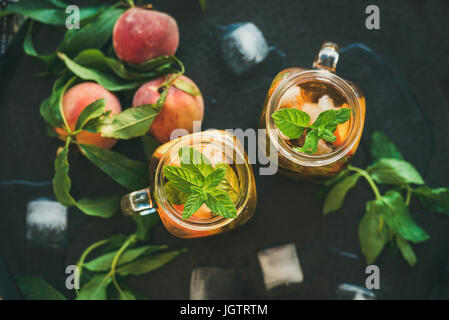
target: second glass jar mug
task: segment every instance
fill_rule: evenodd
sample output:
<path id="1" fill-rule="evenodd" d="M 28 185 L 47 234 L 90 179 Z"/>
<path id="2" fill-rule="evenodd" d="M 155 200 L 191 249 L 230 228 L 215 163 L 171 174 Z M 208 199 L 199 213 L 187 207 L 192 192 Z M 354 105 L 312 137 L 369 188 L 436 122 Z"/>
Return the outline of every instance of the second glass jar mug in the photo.
<path id="1" fill-rule="evenodd" d="M 156 149 L 151 158 L 149 164 L 150 184 L 149 188 L 133 192 L 122 197 L 121 203 L 123 212 L 128 215 L 142 215 L 158 213 L 166 229 L 175 236 L 182 238 L 190 238 L 203 237 L 227 231 L 242 225 L 252 217 L 256 208 L 257 196 L 255 181 L 251 165 L 240 141 L 232 134 L 226 131 L 218 130 L 210 130 L 184 136 L 166 143 Z M 169 165 L 179 165 L 179 158 L 178 153 L 181 147 L 191 147 L 201 152 L 211 160 L 212 165 L 219 163 L 225 163 L 233 170 L 238 181 L 238 188 L 237 195 L 233 201 L 237 210 L 237 218 L 231 219 L 213 214 L 192 215 L 189 219 L 182 220 L 182 207 L 172 204 L 168 199 L 165 187 L 166 179 L 163 172 L 163 167 Z"/>
<path id="2" fill-rule="evenodd" d="M 269 89 L 263 108 L 260 120 L 260 127 L 267 131 L 267 141 L 273 144 L 278 153 L 279 173 L 295 178 L 302 178 L 314 180 L 323 180 L 333 177 L 345 168 L 352 158 L 358 147 L 363 129 L 365 117 L 365 99 L 360 89 L 353 83 L 338 77 L 335 73 L 339 55 L 339 48 L 337 44 L 330 42 L 324 42 L 313 64 L 313 69 L 309 69 L 297 67 L 288 68 L 280 72 L 274 79 Z M 328 148 L 329 151 L 321 154 L 309 154 L 296 152 L 278 130 L 271 116 L 275 112 L 283 107 L 284 101 L 291 99 L 293 94 L 293 99 L 300 98 L 295 103 L 302 104 L 308 103 L 317 105 L 324 96 L 325 103 L 332 105 L 351 108 L 351 116 L 345 138 L 340 141 L 337 147 Z M 267 146 L 265 151 L 269 154 L 270 150 Z"/>

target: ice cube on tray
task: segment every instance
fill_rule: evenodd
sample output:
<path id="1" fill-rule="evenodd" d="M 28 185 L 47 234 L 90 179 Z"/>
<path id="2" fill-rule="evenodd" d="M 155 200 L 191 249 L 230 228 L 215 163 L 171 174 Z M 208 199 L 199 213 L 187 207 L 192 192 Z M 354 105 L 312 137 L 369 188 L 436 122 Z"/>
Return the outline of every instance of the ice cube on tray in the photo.
<path id="1" fill-rule="evenodd" d="M 209 300 L 232 299 L 241 299 L 241 283 L 239 275 L 236 270 L 230 269 L 210 267 L 200 267 L 194 269 L 191 274 L 190 291 L 190 300 Z"/>
<path id="2" fill-rule="evenodd" d="M 234 73 L 239 75 L 248 71 L 263 61 L 269 55 L 269 48 L 262 32 L 254 23 L 246 22 L 231 25 L 227 27 L 228 31 L 221 37 L 221 46 L 222 54 L 226 63 Z"/>
<path id="3" fill-rule="evenodd" d="M 33 244 L 46 247 L 52 247 L 57 248 L 65 246 L 67 223 L 67 208 L 61 204 L 59 202 L 45 199 L 35 199 L 27 204 L 26 215 L 26 238 Z"/>
<path id="4" fill-rule="evenodd" d="M 266 249 L 258 253 L 258 257 L 262 270 L 265 286 L 269 290 L 280 285 L 287 285 L 291 283 L 301 283 L 304 279 L 303 274 L 298 257 L 295 244 L 291 243 L 284 245 L 267 249 Z"/>

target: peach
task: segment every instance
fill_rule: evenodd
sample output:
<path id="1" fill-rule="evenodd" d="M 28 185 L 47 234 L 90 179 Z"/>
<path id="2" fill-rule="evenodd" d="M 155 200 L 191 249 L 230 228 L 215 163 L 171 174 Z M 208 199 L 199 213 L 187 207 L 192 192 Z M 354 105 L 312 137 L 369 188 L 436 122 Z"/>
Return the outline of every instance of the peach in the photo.
<path id="1" fill-rule="evenodd" d="M 213 215 L 212 211 L 205 205 L 207 204 L 204 204 L 191 216 L 200 219 L 208 219 L 212 217 Z M 184 204 L 180 205 L 173 205 L 174 208 L 181 212 L 183 212 L 184 208 Z"/>
<path id="2" fill-rule="evenodd" d="M 172 84 L 168 90 L 166 101 L 160 112 L 154 120 L 148 132 L 162 143 L 169 142 L 172 131 L 176 129 L 184 129 L 191 133 L 193 132 L 193 121 L 202 121 L 204 113 L 204 101 L 202 95 L 193 96 L 186 92 L 177 88 Z M 142 85 L 135 94 L 133 101 L 133 106 L 138 106 L 146 104 L 155 104 L 160 96 L 159 89 L 163 84 L 165 80 L 164 76 L 148 82 Z M 177 80 L 188 82 L 194 86 L 200 92 L 194 82 L 185 76 L 180 76 Z"/>
<path id="3" fill-rule="evenodd" d="M 118 58 L 131 64 L 139 64 L 161 55 L 172 55 L 176 52 L 179 42 L 179 30 L 175 19 L 169 15 L 158 11 L 139 8 L 131 8 L 124 13 L 117 21 L 114 27 L 113 34 L 113 45 Z"/>
<path id="4" fill-rule="evenodd" d="M 117 114 L 121 112 L 121 105 L 116 96 L 108 91 L 100 85 L 93 82 L 85 82 L 74 86 L 67 91 L 62 100 L 64 116 L 70 129 L 74 130 L 78 119 L 82 111 L 89 105 L 95 101 L 102 98 L 106 100 L 105 111 L 111 111 L 111 114 Z M 117 140 L 112 138 L 106 138 L 101 136 L 101 133 L 94 133 L 86 131 L 82 131 L 75 136 L 78 143 L 85 144 L 92 144 L 106 149 L 110 149 L 116 144 Z M 65 129 L 61 128 L 54 128 L 60 139 L 65 141 L 68 135 Z"/>

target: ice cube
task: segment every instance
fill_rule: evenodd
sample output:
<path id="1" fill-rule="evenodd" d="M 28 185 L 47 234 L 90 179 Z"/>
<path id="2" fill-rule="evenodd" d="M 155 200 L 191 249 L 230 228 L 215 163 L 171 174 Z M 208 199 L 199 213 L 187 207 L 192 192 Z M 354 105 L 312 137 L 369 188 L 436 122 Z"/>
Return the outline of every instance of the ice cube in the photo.
<path id="1" fill-rule="evenodd" d="M 308 114 L 309 114 L 310 118 L 309 124 L 313 124 L 313 123 L 317 118 L 321 112 L 321 110 L 316 103 L 304 103 L 300 108 L 300 109 Z"/>
<path id="2" fill-rule="evenodd" d="M 212 300 L 235 299 L 241 299 L 242 289 L 241 284 L 241 280 L 238 273 L 234 269 L 229 269 L 209 267 L 199 267 L 192 271 L 190 287 L 190 300 Z"/>
<path id="3" fill-rule="evenodd" d="M 318 101 L 318 105 L 321 111 L 322 112 L 328 110 L 336 109 L 335 108 L 334 104 L 331 98 L 327 95 L 323 95 Z"/>
<path id="4" fill-rule="evenodd" d="M 284 93 L 280 100 L 280 106 L 281 108 L 286 107 L 300 107 L 304 102 L 301 95 L 301 90 L 299 86 L 292 86 Z"/>
<path id="5" fill-rule="evenodd" d="M 303 111 L 309 114 L 310 118 L 310 120 L 309 124 L 310 124 L 314 123 L 317 118 L 318 118 L 319 114 L 325 111 L 335 109 L 335 107 L 330 97 L 326 95 L 324 95 L 319 99 L 317 104 L 313 103 L 305 103 L 299 108 Z"/>
<path id="6" fill-rule="evenodd" d="M 337 298 L 343 300 L 375 300 L 377 295 L 372 292 L 372 291 L 362 287 L 345 283 L 338 286 L 337 291 Z"/>
<path id="7" fill-rule="evenodd" d="M 67 220 L 67 208 L 58 202 L 44 199 L 37 199 L 28 203 L 26 214 L 26 223 L 27 229 L 26 238 L 34 244 L 46 247 L 51 247 L 58 248 L 64 246 L 66 238 Z"/>
<path id="8" fill-rule="evenodd" d="M 288 244 L 264 250 L 258 253 L 258 258 L 262 269 L 265 285 L 268 290 L 283 284 L 295 283 L 299 283 L 303 282 L 303 274 L 297 254 L 295 244 Z"/>
<path id="9" fill-rule="evenodd" d="M 328 146 L 326 142 L 322 139 L 319 139 L 318 142 L 317 149 L 315 153 L 312 155 L 323 155 L 328 154 L 332 152 L 332 148 Z"/>
<path id="10" fill-rule="evenodd" d="M 227 64 L 235 74 L 242 74 L 248 71 L 261 62 L 268 56 L 269 48 L 264 36 L 258 27 L 254 23 L 249 22 L 230 25 L 227 29 L 229 30 L 222 36 L 221 43 L 222 54 Z"/>

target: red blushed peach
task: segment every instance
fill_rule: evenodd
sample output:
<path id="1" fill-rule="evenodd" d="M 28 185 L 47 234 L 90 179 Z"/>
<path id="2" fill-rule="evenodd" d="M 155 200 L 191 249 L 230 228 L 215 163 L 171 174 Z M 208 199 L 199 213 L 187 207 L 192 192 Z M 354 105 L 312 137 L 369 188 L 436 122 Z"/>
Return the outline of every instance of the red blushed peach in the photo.
<path id="1" fill-rule="evenodd" d="M 139 64 L 145 61 L 161 55 L 172 55 L 176 52 L 179 42 L 179 30 L 175 19 L 169 15 L 158 11 L 151 10 L 147 10 L 140 8 L 131 8 L 124 13 L 116 22 L 113 32 L 113 44 L 117 57 L 122 60 L 132 64 Z"/>
<path id="2" fill-rule="evenodd" d="M 72 131 L 75 129 L 76 123 L 82 111 L 89 105 L 95 101 L 102 98 L 106 100 L 105 111 L 111 111 L 111 114 L 117 114 L 121 112 L 121 106 L 119 101 L 116 96 L 108 91 L 100 85 L 92 82 L 85 82 L 74 86 L 67 91 L 64 96 L 62 102 L 64 115 L 68 125 Z M 86 131 L 82 131 L 75 136 L 78 143 L 85 144 L 92 144 L 106 149 L 110 149 L 116 144 L 117 140 L 112 138 L 106 138 L 101 136 L 101 133 L 94 133 Z M 60 139 L 65 141 L 68 135 L 65 129 L 61 128 L 54 128 Z"/>
<path id="3" fill-rule="evenodd" d="M 193 132 L 193 121 L 202 121 L 204 113 L 204 102 L 201 94 L 196 96 L 191 95 L 179 89 L 172 85 L 169 89 L 165 103 L 158 116 L 154 120 L 148 132 L 162 143 L 169 142 L 172 131 L 176 129 L 184 129 L 191 133 Z M 139 88 L 134 97 L 133 106 L 138 106 L 146 104 L 155 104 L 160 96 L 159 89 L 165 81 L 165 76 L 146 83 Z M 194 85 L 199 93 L 199 90 L 192 80 L 184 76 L 180 76 L 178 80 L 187 82 Z"/>

